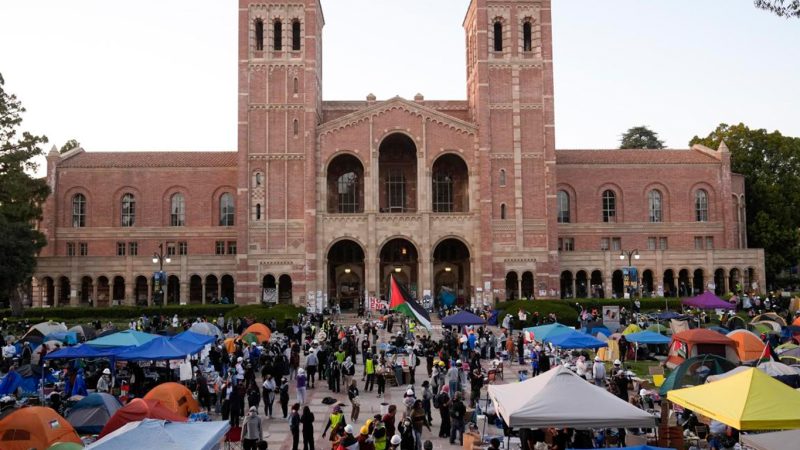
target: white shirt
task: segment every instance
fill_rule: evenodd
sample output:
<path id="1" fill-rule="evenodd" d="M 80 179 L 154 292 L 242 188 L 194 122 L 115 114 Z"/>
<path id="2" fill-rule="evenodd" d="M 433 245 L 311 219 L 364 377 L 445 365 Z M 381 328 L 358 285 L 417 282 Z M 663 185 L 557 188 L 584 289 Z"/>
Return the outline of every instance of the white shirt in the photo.
<path id="1" fill-rule="evenodd" d="M 8 344 L 2 348 L 2 354 L 4 358 L 13 358 L 16 354 L 16 349 L 12 344 Z"/>

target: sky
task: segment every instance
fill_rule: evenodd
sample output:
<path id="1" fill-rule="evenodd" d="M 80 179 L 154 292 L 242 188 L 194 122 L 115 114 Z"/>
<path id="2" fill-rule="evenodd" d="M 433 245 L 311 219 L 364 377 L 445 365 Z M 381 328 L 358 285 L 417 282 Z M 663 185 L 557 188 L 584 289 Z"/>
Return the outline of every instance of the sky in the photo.
<path id="1" fill-rule="evenodd" d="M 1 0 L 0 5 L 0 69 L 8 91 L 16 94 L 27 108 L 22 129 L 48 136 L 58 147 L 73 137 L 88 151 L 141 150 L 236 150 L 237 48 L 237 0 L 141 0 L 126 3 L 106 0 Z M 634 125 L 648 125 L 672 148 L 685 148 L 694 134 L 706 135 L 722 122 L 778 130 L 787 135 L 800 136 L 800 21 L 780 18 L 754 8 L 751 0 L 553 0 L 556 133 L 556 148 L 612 148 L 618 146 L 621 133 Z M 428 99 L 466 99 L 463 20 L 469 0 L 322 0 L 326 23 L 323 33 L 323 96 L 324 100 L 363 99 L 372 92 L 381 100 L 397 95 L 412 99 L 418 91 Z"/>

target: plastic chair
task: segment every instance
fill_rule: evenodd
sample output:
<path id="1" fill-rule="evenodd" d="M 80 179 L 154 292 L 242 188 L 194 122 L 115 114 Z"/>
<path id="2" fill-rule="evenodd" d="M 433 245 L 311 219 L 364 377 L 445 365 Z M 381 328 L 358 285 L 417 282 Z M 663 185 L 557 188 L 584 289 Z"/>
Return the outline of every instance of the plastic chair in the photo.
<path id="1" fill-rule="evenodd" d="M 663 374 L 653 374 L 653 383 L 656 388 L 660 388 L 665 380 L 665 378 Z"/>

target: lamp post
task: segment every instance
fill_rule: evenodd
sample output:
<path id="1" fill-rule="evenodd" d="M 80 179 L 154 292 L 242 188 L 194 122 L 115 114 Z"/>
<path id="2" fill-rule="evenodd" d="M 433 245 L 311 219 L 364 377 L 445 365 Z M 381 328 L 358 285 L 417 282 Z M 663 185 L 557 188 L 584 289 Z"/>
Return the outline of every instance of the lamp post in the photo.
<path id="1" fill-rule="evenodd" d="M 619 256 L 620 260 L 624 261 L 627 257 L 628 266 L 629 270 L 632 266 L 632 259 L 639 260 L 640 256 L 638 249 L 634 249 L 629 251 L 622 250 Z M 628 271 L 629 283 L 628 292 L 632 302 L 634 299 L 634 291 L 631 287 L 631 279 L 630 281 L 631 274 L 631 270 Z M 636 290 L 638 293 L 638 286 Z"/>
<path id="2" fill-rule="evenodd" d="M 159 265 L 159 270 L 158 275 L 155 279 L 156 283 L 154 294 L 157 294 L 162 306 L 164 302 L 163 291 L 163 284 L 161 281 L 161 277 L 163 273 L 163 269 L 164 263 L 171 264 L 171 259 L 169 255 L 164 253 L 164 244 L 159 242 L 158 252 L 154 252 L 152 262 Z M 163 281 L 165 284 L 167 280 L 165 276 Z"/>

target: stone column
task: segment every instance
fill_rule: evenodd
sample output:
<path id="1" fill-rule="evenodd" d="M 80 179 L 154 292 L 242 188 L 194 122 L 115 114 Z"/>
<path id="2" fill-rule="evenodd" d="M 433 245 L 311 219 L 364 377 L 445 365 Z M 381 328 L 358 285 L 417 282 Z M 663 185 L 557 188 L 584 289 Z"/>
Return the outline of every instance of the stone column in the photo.
<path id="1" fill-rule="evenodd" d="M 522 298 L 522 275 L 520 274 L 518 274 L 517 285 L 518 289 L 517 290 L 517 298 L 520 299 Z M 535 284 L 535 279 L 534 282 Z"/>
<path id="2" fill-rule="evenodd" d="M 572 280 L 572 294 L 573 298 L 577 298 L 577 276 L 575 275 L 573 275 Z"/>
<path id="3" fill-rule="evenodd" d="M 201 283 L 202 289 L 202 300 L 201 298 L 202 304 L 206 304 L 206 279 L 204 278 Z"/>
<path id="4" fill-rule="evenodd" d="M 146 302 L 147 300 L 147 306 L 152 306 L 153 304 L 153 282 L 150 280 L 148 280 L 147 287 L 147 297 Z"/>
<path id="5" fill-rule="evenodd" d="M 78 295 L 78 290 L 74 281 L 74 277 L 69 279 L 70 284 L 69 297 L 69 303 L 71 307 L 75 307 L 79 306 L 79 301 L 80 299 Z"/>
<path id="6" fill-rule="evenodd" d="M 32 307 L 41 307 L 42 305 L 43 294 L 42 293 L 45 285 L 43 282 L 41 285 L 38 279 L 34 277 L 31 281 L 32 288 L 31 293 L 32 291 L 32 296 L 31 301 Z"/>
<path id="7" fill-rule="evenodd" d="M 169 293 L 169 288 L 168 290 L 169 284 L 169 278 L 167 278 L 167 280 L 161 285 L 161 289 L 163 293 L 162 304 L 165 305 L 168 303 Z"/>
<path id="8" fill-rule="evenodd" d="M 130 277 L 125 281 L 125 285 L 124 296 L 122 304 L 125 305 L 135 305 L 136 300 L 133 295 L 134 289 L 136 282 L 136 278 Z"/>
<path id="9" fill-rule="evenodd" d="M 221 282 L 222 278 L 218 276 L 217 280 L 216 291 L 216 297 L 219 301 L 221 298 Z M 292 289 L 292 301 L 294 304 L 294 300 L 295 296 L 294 293 L 294 289 Z"/>
<path id="10" fill-rule="evenodd" d="M 185 281 L 181 281 L 180 283 L 179 300 L 180 304 L 183 305 L 188 304 L 189 285 L 190 284 Z"/>
<path id="11" fill-rule="evenodd" d="M 91 296 L 93 306 L 97 306 L 98 302 L 98 288 L 99 278 L 93 280 L 92 287 L 92 298 Z"/>

